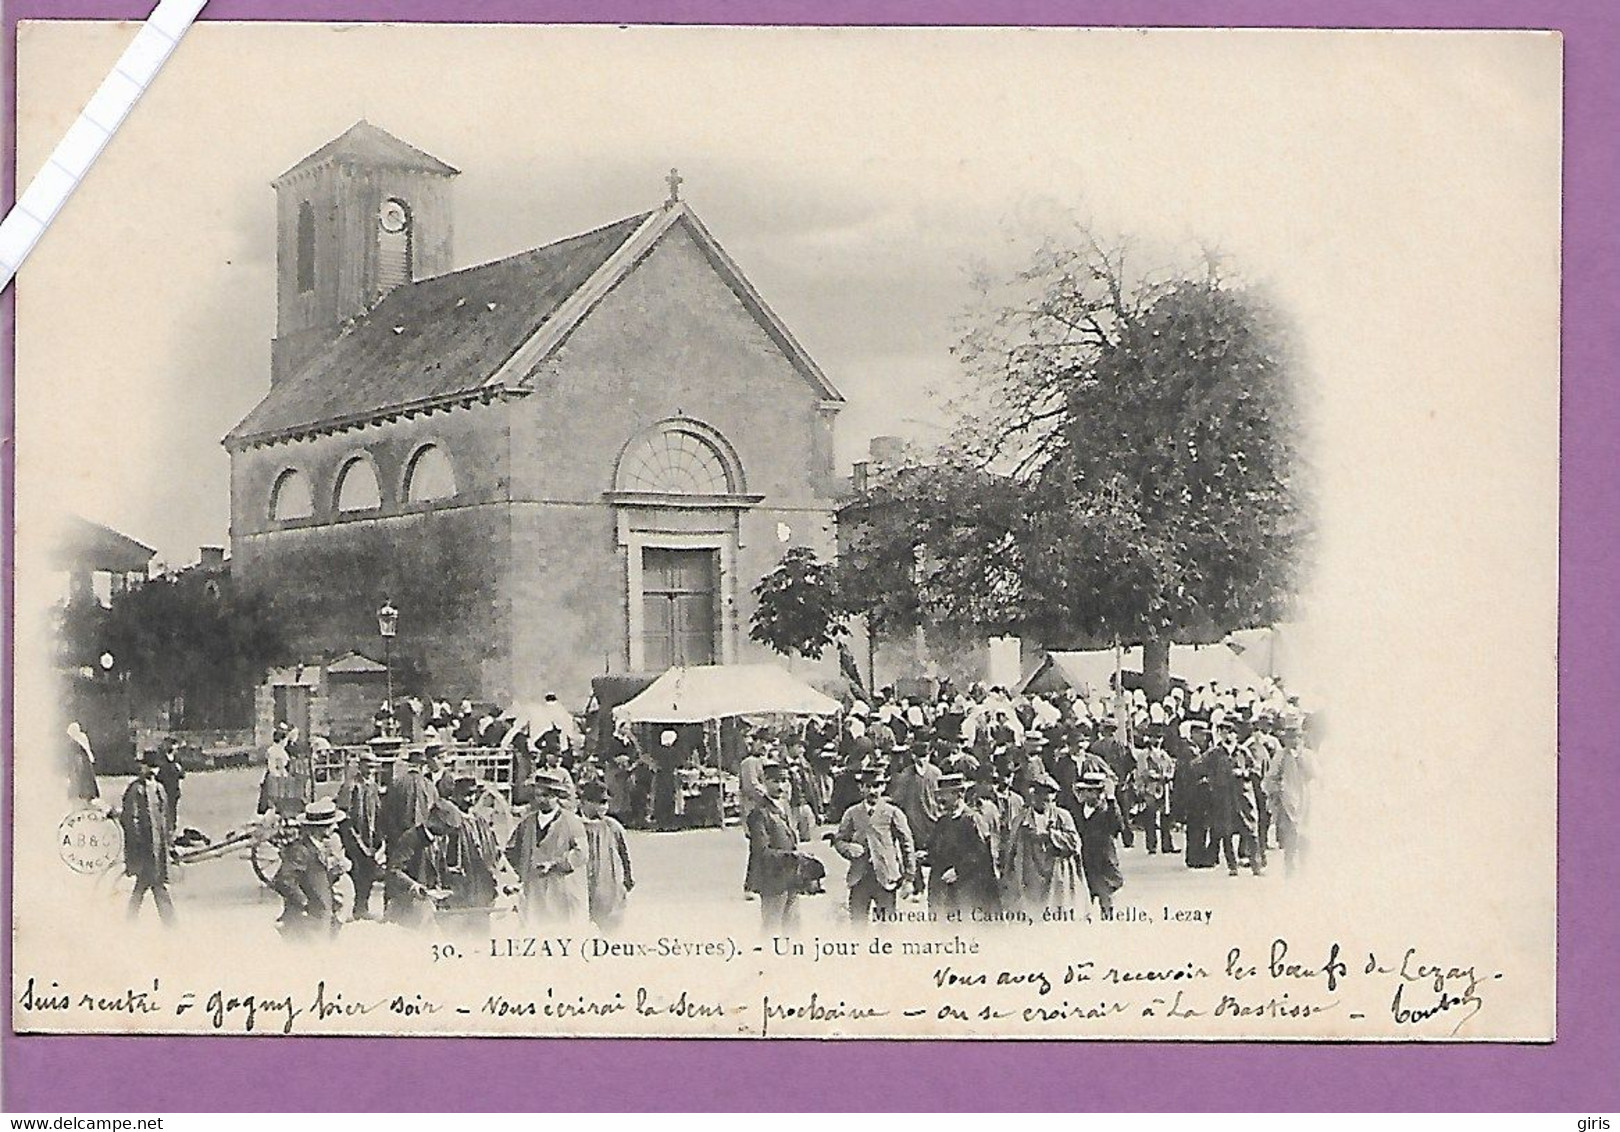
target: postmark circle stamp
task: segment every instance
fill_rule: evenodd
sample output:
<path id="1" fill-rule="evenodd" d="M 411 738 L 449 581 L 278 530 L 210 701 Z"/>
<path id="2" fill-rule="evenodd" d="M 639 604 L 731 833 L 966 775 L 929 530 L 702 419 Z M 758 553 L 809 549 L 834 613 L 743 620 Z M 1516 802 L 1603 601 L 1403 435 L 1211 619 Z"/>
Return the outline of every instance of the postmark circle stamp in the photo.
<path id="1" fill-rule="evenodd" d="M 95 874 L 104 871 L 119 860 L 123 850 L 123 834 L 120 825 L 108 815 L 98 810 L 86 808 L 74 811 L 62 820 L 58 829 L 58 846 L 61 859 L 74 871 L 83 874 Z"/>

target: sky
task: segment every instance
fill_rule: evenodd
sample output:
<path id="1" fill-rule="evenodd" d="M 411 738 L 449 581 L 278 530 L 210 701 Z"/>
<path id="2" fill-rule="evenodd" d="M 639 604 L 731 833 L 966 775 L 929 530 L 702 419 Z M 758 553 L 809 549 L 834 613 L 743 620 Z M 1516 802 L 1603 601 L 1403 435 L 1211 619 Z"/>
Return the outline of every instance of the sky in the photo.
<path id="1" fill-rule="evenodd" d="M 466 266 L 541 244 L 659 204 L 668 168 L 680 167 L 685 197 L 849 400 L 837 433 L 841 465 L 859 457 L 874 433 L 937 440 L 973 264 L 1014 270 L 1026 238 L 1075 215 L 1140 239 L 1216 243 L 1245 275 L 1267 281 L 1310 331 L 1329 341 L 1336 300 L 1350 297 L 1369 270 L 1399 270 L 1403 245 L 1425 237 L 1426 209 L 1464 207 L 1477 184 L 1433 180 L 1466 167 L 1484 181 L 1506 171 L 1534 120 L 1502 122 L 1505 101 L 1488 83 L 1536 56 L 1523 41 L 1421 37 L 1101 31 L 558 29 L 203 25 L 194 28 L 46 238 L 18 285 L 24 314 L 66 331 L 36 346 L 39 372 L 52 374 L 48 415 L 70 449 L 83 423 L 105 413 L 119 435 L 63 481 L 61 503 L 146 541 L 174 564 L 228 538 L 228 460 L 218 441 L 265 391 L 275 316 L 273 177 L 363 116 L 455 166 L 456 262 Z M 19 66 L 22 175 L 35 170 L 131 35 L 128 25 L 25 25 Z M 1410 314 L 1400 277 L 1377 280 L 1382 320 Z M 52 310 L 30 316 L 37 294 Z"/>

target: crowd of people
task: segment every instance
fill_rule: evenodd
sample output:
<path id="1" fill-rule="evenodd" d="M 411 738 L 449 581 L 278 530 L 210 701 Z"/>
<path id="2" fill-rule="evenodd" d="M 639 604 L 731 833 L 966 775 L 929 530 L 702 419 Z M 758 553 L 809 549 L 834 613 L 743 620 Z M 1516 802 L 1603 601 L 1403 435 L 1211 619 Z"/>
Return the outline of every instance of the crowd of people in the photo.
<path id="1" fill-rule="evenodd" d="M 758 738 L 740 769 L 740 790 L 750 852 L 744 889 L 758 896 L 766 929 L 793 925 L 799 899 L 820 885 L 806 842 L 825 824 L 835 851 L 847 860 L 850 919 L 906 918 L 898 903 L 904 895 L 925 896 L 930 918 L 958 912 L 976 920 L 1088 917 L 1093 903 L 1106 918 L 1124 881 L 1118 854 L 1141 837 L 1146 853 L 1181 854 L 1187 868 L 1265 873 L 1274 837 L 1289 872 L 1300 862 L 1312 764 L 1304 711 L 1275 684 L 1263 690 L 1176 686 L 1153 702 L 1140 689 L 1102 695 L 1013 696 L 1003 689 L 941 690 L 931 697 L 902 697 L 885 688 L 872 705 L 857 701 L 838 724 L 813 723 L 801 732 Z"/>
<path id="2" fill-rule="evenodd" d="M 537 766 L 525 784 L 528 799 L 516 824 L 503 839 L 479 805 L 489 786 L 480 778 L 453 770 L 441 745 L 410 748 L 385 788 L 378 782 L 379 758 L 361 751 L 333 799 L 308 802 L 296 819 L 300 836 L 284 849 L 271 886 L 283 896 L 282 931 L 294 938 L 336 934 L 344 922 L 337 883 L 347 874 L 354 894 L 348 920 L 378 919 L 410 928 L 426 925 L 487 935 L 491 914 L 511 896 L 524 925 L 581 926 L 589 922 L 608 932 L 620 923 L 634 879 L 624 827 L 608 813 L 607 790 L 596 780 L 577 788 L 563 767 Z M 380 886 L 381 909 L 372 905 Z"/>
<path id="3" fill-rule="evenodd" d="M 749 850 L 743 890 L 758 901 L 766 930 L 792 928 L 801 898 L 824 892 L 825 868 L 809 844 L 819 835 L 846 861 L 850 920 L 963 917 L 981 920 L 1109 917 L 1124 880 L 1119 853 L 1140 841 L 1147 854 L 1179 854 L 1186 867 L 1263 874 L 1275 849 L 1290 872 L 1301 860 L 1313 757 L 1305 712 L 1275 684 L 1263 690 L 1176 686 L 1156 701 L 1137 690 L 1023 696 L 979 685 L 959 692 L 945 684 L 930 696 L 902 696 L 890 687 L 834 716 L 746 731 L 734 786 Z M 626 828 L 679 828 L 679 770 L 697 762 L 715 763 L 698 730 L 670 728 L 611 728 L 601 742 L 587 743 L 575 719 L 548 696 L 544 707 L 523 717 L 493 707 L 404 700 L 405 720 L 379 711 L 377 733 L 398 743 L 342 753 L 278 724 L 269 750 L 257 808 L 297 833 L 282 849 L 271 886 L 284 898 L 280 926 L 288 936 L 332 935 L 349 919 L 486 930 L 495 909 L 514 906 L 524 924 L 619 926 L 634 880 Z M 171 741 L 145 753 L 119 807 L 134 916 L 149 892 L 165 923 L 173 917 L 168 874 L 178 855 L 177 812 L 185 770 Z M 491 783 L 463 761 L 468 750 L 509 754 L 512 825 L 498 830 L 487 805 Z M 75 791 L 86 801 L 99 794 L 88 746 L 70 728 L 66 768 Z M 334 797 L 317 799 L 315 767 L 345 759 Z M 376 750 L 399 752 L 386 785 Z"/>

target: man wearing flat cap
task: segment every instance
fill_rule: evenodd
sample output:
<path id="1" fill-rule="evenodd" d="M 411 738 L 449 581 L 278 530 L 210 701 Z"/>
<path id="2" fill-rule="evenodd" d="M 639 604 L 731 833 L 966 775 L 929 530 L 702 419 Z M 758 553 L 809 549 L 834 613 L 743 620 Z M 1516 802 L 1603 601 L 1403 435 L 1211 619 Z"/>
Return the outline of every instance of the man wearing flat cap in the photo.
<path id="1" fill-rule="evenodd" d="M 345 813 L 330 800 L 310 802 L 296 820 L 299 828 L 298 835 L 282 849 L 278 868 L 270 886 L 283 897 L 284 906 L 278 923 L 283 936 L 289 940 L 329 938 L 336 935 L 340 927 L 338 900 L 334 884 L 349 867 L 336 835 L 337 825 L 345 819 Z"/>
<path id="2" fill-rule="evenodd" d="M 388 921 L 410 926 L 421 926 L 433 922 L 440 902 L 453 894 L 452 850 L 462 817 L 449 799 L 435 798 L 424 822 L 407 830 L 388 851 L 388 867 L 384 879 Z"/>
<path id="3" fill-rule="evenodd" d="M 377 780 L 377 757 L 365 750 L 358 757 L 349 777 L 338 790 L 334 803 L 347 815 L 337 829 L 350 865 L 350 876 L 355 890 L 351 919 L 370 919 L 370 895 L 382 868 L 383 846 L 381 819 L 382 797 Z"/>
<path id="4" fill-rule="evenodd" d="M 453 915 L 452 924 L 458 931 L 468 934 L 487 934 L 491 909 L 499 893 L 498 877 L 503 865 L 500 846 L 490 822 L 474 809 L 482 788 L 478 778 L 467 774 L 457 774 L 452 781 L 448 797 L 453 801 L 455 812 L 451 821 L 447 821 L 447 841 L 445 847 L 445 886 L 449 891 L 442 908 Z"/>
<path id="5" fill-rule="evenodd" d="M 533 776 L 533 801 L 513 831 L 504 851 L 521 884 L 519 915 L 525 926 L 584 925 L 589 917 L 588 858 L 588 837 L 580 817 L 568 807 L 573 799 L 570 781 L 557 771 L 542 769 Z"/>
<path id="6" fill-rule="evenodd" d="M 849 909 L 853 923 L 868 922 L 873 907 L 887 914 L 894 912 L 900 887 L 916 875 L 915 847 L 909 824 L 903 812 L 883 796 L 884 778 L 880 768 L 869 765 L 858 774 L 864 797 L 845 811 L 833 840 L 835 850 L 850 862 L 848 871 Z"/>

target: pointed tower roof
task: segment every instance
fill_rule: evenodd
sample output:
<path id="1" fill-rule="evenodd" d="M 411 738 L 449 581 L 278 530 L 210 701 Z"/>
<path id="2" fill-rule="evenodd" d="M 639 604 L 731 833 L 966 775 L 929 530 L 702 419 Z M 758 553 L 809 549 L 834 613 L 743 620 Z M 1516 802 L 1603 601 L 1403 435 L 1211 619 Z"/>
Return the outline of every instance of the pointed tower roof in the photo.
<path id="1" fill-rule="evenodd" d="M 352 159 L 369 165 L 421 171 L 449 176 L 459 175 L 459 170 L 398 138 L 362 118 L 342 134 L 304 158 L 275 179 L 277 183 L 302 170 L 330 160 Z"/>

